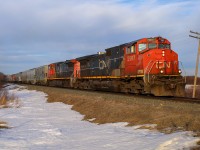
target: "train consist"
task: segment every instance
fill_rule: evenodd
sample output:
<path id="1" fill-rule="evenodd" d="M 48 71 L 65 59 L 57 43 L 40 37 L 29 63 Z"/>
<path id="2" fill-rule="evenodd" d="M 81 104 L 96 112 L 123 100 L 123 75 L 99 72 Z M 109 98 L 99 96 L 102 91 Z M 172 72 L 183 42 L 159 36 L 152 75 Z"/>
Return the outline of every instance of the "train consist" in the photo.
<path id="1" fill-rule="evenodd" d="M 60 62 L 53 63 L 8 76 L 8 80 L 13 82 L 33 84 L 41 85 L 54 86 L 76 88 L 81 89 L 104 90 L 110 91 L 131 93 L 144 94 L 152 94 L 156 96 L 174 96 L 183 97 L 185 94 L 185 78 L 181 75 L 182 71 L 180 69 L 181 62 L 179 62 L 177 53 L 172 50 L 170 42 L 166 39 L 161 37 L 156 37 L 152 38 L 144 38 L 117 46 L 106 49 L 104 52 L 99 52 L 96 54 L 85 56 Z"/>

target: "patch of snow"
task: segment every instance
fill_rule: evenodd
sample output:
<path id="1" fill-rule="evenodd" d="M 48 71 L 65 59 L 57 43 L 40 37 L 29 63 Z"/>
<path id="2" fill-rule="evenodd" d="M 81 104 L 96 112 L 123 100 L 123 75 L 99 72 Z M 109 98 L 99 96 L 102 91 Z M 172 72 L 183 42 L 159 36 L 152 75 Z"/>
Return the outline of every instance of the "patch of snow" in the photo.
<path id="1" fill-rule="evenodd" d="M 95 120 L 96 120 L 96 118 L 92 118 L 90 119 L 86 119 L 91 122 Z"/>
<path id="2" fill-rule="evenodd" d="M 185 89 L 193 89 L 194 87 L 194 85 L 188 84 L 186 84 Z M 196 85 L 196 88 L 200 88 L 200 85 Z"/>
<path id="3" fill-rule="evenodd" d="M 114 123 L 99 125 L 94 124 L 86 121 L 82 121 L 83 117 L 80 113 L 71 110 L 72 106 L 61 103 L 46 103 L 47 98 L 45 93 L 36 91 L 32 91 L 22 88 L 19 90 L 20 86 L 14 85 L 14 88 L 7 86 L 9 94 L 13 94 L 19 99 L 22 104 L 22 106 L 18 108 L 12 108 L 0 109 L 0 116 L 1 120 L 6 121 L 13 128 L 9 129 L 0 129 L 0 149 L 32 149 L 34 150 L 53 149 L 88 150 L 116 150 L 114 149 L 125 150 L 129 149 L 134 150 L 142 149 L 149 150 L 162 150 L 169 149 L 171 150 L 187 148 L 195 145 L 199 138 L 192 136 L 192 132 L 179 132 L 171 134 L 166 134 L 155 131 L 151 131 L 147 129 L 139 129 L 139 126 L 129 127 L 125 127 L 128 123 Z"/>

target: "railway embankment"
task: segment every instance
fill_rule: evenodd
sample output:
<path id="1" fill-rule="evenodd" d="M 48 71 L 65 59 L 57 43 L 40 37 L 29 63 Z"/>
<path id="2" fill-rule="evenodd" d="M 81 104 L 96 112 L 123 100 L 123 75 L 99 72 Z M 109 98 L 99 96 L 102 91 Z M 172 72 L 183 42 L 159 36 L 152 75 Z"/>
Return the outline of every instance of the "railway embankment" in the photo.
<path id="1" fill-rule="evenodd" d="M 156 129 L 162 132 L 167 133 L 175 132 L 179 130 L 194 131 L 200 137 L 200 104 L 187 103 L 171 101 L 167 101 L 161 98 L 160 99 L 151 97 L 143 97 L 132 95 L 126 95 L 122 94 L 101 92 L 91 91 L 85 91 L 62 88 L 47 87 L 41 86 L 37 86 L 27 85 L 28 89 L 42 91 L 48 94 L 48 102 L 62 102 L 66 104 L 73 105 L 72 109 L 79 112 L 84 115 L 85 115 L 84 120 L 99 124 L 119 122 L 128 122 L 130 126 L 137 125 L 144 125 L 140 128 L 147 128 Z M 154 124 L 154 126 L 145 126 L 146 124 Z"/>

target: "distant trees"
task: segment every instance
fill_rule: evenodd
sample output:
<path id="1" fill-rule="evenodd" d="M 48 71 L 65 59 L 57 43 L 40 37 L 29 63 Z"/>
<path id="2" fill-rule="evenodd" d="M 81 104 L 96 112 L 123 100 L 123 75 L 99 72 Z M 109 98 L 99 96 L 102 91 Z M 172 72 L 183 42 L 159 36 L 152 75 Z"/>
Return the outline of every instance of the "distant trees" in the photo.
<path id="1" fill-rule="evenodd" d="M 6 77 L 1 71 L 0 74 L 0 82 L 4 82 Z"/>

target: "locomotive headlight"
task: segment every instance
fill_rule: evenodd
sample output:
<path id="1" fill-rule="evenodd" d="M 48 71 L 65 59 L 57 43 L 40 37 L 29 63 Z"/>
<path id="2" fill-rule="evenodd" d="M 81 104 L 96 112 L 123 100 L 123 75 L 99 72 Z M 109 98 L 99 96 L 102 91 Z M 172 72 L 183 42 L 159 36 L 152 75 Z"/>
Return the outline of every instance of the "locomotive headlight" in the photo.
<path id="1" fill-rule="evenodd" d="M 182 72 L 180 68 L 179 70 L 179 74 L 183 73 Z"/>
<path id="2" fill-rule="evenodd" d="M 160 70 L 160 73 L 163 74 L 165 72 L 162 70 Z"/>
<path id="3" fill-rule="evenodd" d="M 163 49 L 162 54 L 163 58 L 165 55 L 165 51 Z"/>

